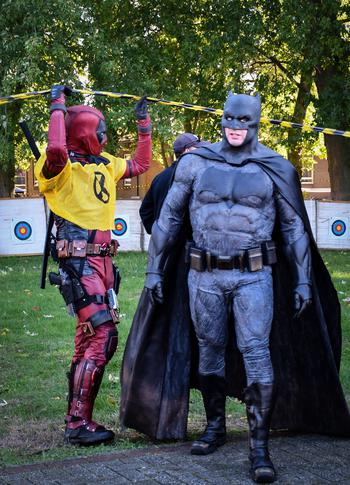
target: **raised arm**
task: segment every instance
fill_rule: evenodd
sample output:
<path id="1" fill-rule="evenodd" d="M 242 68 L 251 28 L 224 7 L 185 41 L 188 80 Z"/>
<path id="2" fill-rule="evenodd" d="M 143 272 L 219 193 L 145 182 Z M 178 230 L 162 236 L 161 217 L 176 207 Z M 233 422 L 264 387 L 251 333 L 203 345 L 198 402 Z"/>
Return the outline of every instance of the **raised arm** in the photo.
<path id="1" fill-rule="evenodd" d="M 278 193 L 276 196 L 276 203 L 279 215 L 281 226 L 281 230 L 284 243 L 284 250 L 292 270 L 295 288 L 294 291 L 294 305 L 296 313 L 295 317 L 299 317 L 311 303 L 312 298 L 311 283 L 311 263 L 310 242 L 308 234 L 305 230 L 304 223 L 293 207 Z"/>
<path id="2" fill-rule="evenodd" d="M 48 145 L 46 151 L 47 158 L 44 165 L 43 172 L 46 178 L 51 178 L 59 174 L 65 166 L 68 159 L 68 153 L 66 143 L 66 131 L 64 118 L 66 113 L 65 98 L 65 94 L 66 86 L 56 85 L 51 88 L 51 97 L 50 118 L 48 134 Z"/>
<path id="3" fill-rule="evenodd" d="M 147 102 L 145 96 L 138 101 L 135 107 L 135 112 L 137 120 L 138 130 L 138 141 L 135 153 L 132 159 L 127 161 L 127 165 L 126 170 L 122 178 L 131 178 L 147 171 L 150 165 L 151 157 L 151 149 L 152 145 L 151 134 L 152 126 L 150 117 L 147 108 Z"/>

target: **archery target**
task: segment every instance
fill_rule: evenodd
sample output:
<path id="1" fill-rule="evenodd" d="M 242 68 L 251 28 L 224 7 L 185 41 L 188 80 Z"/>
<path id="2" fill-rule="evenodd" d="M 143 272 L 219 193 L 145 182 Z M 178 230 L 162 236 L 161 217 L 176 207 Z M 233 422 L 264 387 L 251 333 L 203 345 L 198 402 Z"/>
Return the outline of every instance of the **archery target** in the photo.
<path id="1" fill-rule="evenodd" d="M 32 243 L 34 239 L 35 228 L 35 224 L 34 224 L 32 219 L 27 217 L 23 217 L 23 219 L 17 218 L 12 218 L 11 225 L 11 237 L 12 241 L 16 244 L 22 244 Z"/>
<path id="2" fill-rule="evenodd" d="M 339 237 L 344 235 L 346 230 L 346 225 L 344 221 L 339 219 L 335 221 L 334 221 L 331 228 L 332 232 L 334 235 Z"/>
<path id="3" fill-rule="evenodd" d="M 349 237 L 349 223 L 348 218 L 340 217 L 334 217 L 330 219 L 329 232 L 330 236 L 334 239 L 344 239 Z"/>
<path id="4" fill-rule="evenodd" d="M 15 237 L 21 241 L 25 241 L 29 239 L 31 237 L 32 233 L 32 227 L 30 223 L 26 221 L 20 221 L 15 225 L 14 229 L 14 233 Z"/>
<path id="5" fill-rule="evenodd" d="M 129 228 L 129 218 L 126 216 L 116 216 L 114 220 L 114 229 L 112 229 L 112 237 L 120 238 L 121 237 L 126 237 L 128 236 L 130 231 Z"/>

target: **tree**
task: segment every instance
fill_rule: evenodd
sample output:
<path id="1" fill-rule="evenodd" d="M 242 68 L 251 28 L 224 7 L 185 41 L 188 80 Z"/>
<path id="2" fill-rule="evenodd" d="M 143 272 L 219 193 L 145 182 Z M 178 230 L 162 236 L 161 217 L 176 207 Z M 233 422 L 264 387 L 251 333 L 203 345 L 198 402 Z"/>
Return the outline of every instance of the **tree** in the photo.
<path id="1" fill-rule="evenodd" d="M 321 52 L 315 64 L 315 82 L 318 94 L 317 119 L 325 126 L 350 128 L 350 81 L 349 62 L 350 52 L 349 37 L 350 7 L 349 2 L 312 0 L 316 15 L 321 16 Z M 347 138 L 325 135 L 325 140 L 329 165 L 332 193 L 333 198 L 337 200 L 350 200 L 350 140 Z"/>
<path id="2" fill-rule="evenodd" d="M 4 94 L 46 87 L 61 80 L 79 87 L 81 74 L 85 75 L 91 88 L 153 96 L 207 106 L 222 107 L 228 91 L 260 92 L 263 100 L 263 116 L 347 130 L 349 126 L 349 6 L 346 0 L 170 0 L 104 0 L 98 3 L 87 0 L 55 0 L 49 3 L 38 0 L 5 0 L 4 14 L 0 19 L 0 45 L 3 55 L 0 61 L 0 89 Z M 152 107 L 155 147 L 165 165 L 172 159 L 171 141 L 180 131 L 192 131 L 211 141 L 221 138 L 219 118 L 208 114 L 156 105 Z M 13 171 L 13 147 L 21 145 L 16 123 L 20 114 L 30 116 L 42 132 L 47 117 L 46 102 L 42 100 L 34 105 L 27 103 L 12 105 L 1 111 L 0 140 L 1 144 L 0 193 L 8 192 Z M 319 134 L 261 126 L 261 141 L 281 152 L 292 161 L 300 173 L 305 165 L 312 162 L 313 154 L 322 149 Z M 345 200 L 350 198 L 349 139 L 325 135 L 333 196 Z M 111 148 L 116 147 L 122 138 L 135 129 L 132 103 L 126 101 L 95 97 L 93 103 L 107 115 Z"/>
<path id="3" fill-rule="evenodd" d="M 86 35 L 86 24 L 81 20 L 85 12 L 77 0 L 54 0 L 50 2 L 44 2 L 40 0 L 3 0 L 0 21 L 0 93 L 5 95 L 48 88 L 54 83 L 60 82 L 79 85 L 79 75 L 87 62 L 81 41 Z M 17 124 L 21 117 L 30 118 L 30 126 L 38 139 L 43 138 L 43 129 L 48 119 L 47 101 L 42 99 L 33 104 L 27 103 L 15 102 L 0 109 L 0 197 L 9 196 L 13 188 L 15 168 L 15 154 L 23 140 Z"/>
<path id="4" fill-rule="evenodd" d="M 307 47 L 296 45 L 296 52 L 292 51 L 287 39 L 291 21 L 281 7 L 281 1 L 273 0 L 268 2 L 215 0 L 165 2 L 145 0 L 137 1 L 102 2 L 91 14 L 96 26 L 88 48 L 92 54 L 89 65 L 92 79 L 96 84 L 112 90 L 133 92 L 217 107 L 221 107 L 229 89 L 246 92 L 257 90 L 262 94 L 264 103 L 264 115 L 270 117 L 289 118 L 302 123 L 310 113 L 311 90 L 313 82 L 313 66 L 305 62 Z M 170 141 L 178 131 L 193 131 L 209 139 L 217 139 L 220 134 L 219 119 L 203 113 L 180 112 L 161 107 L 152 109 L 156 127 L 155 136 L 165 164 L 169 156 Z M 289 131 L 287 137 L 280 128 L 273 130 L 264 128 L 261 138 L 274 148 L 287 150 L 289 157 L 300 172 L 307 157 L 311 162 L 311 152 L 319 142 L 318 135 Z M 108 106 L 104 102 L 103 107 L 112 118 L 112 127 L 121 135 L 130 129 L 128 114 L 122 106 Z M 278 30 L 281 23 L 283 28 Z"/>
<path id="5" fill-rule="evenodd" d="M 222 27 L 217 38 L 217 24 L 226 21 L 224 17 L 225 11 L 220 6 L 220 2 L 172 0 L 167 2 L 146 0 L 136 2 L 126 1 L 106 1 L 94 6 L 91 16 L 95 27 L 89 41 L 88 48 L 91 53 L 89 64 L 90 79 L 95 87 L 102 86 L 108 90 L 158 97 L 208 106 L 222 106 L 229 87 L 228 73 L 230 68 L 225 52 L 228 42 Z M 171 143 L 178 132 L 185 131 L 193 131 L 205 138 L 216 138 L 220 130 L 218 118 L 202 113 L 172 109 L 162 106 L 153 106 L 152 111 L 155 144 L 166 166 L 172 155 Z M 108 102 L 96 98 L 95 101 L 107 115 L 115 140 L 119 139 L 132 129 L 130 104 Z M 231 38 L 234 34 L 234 25 L 239 26 L 238 16 L 236 22 L 230 21 Z"/>
<path id="6" fill-rule="evenodd" d="M 309 121 L 320 126 L 349 130 L 350 122 L 350 108 L 349 37 L 350 7 L 349 2 L 338 0 L 273 0 L 269 2 L 245 2 L 246 22 L 250 21 L 250 29 L 247 24 L 242 30 L 242 36 L 246 41 L 253 37 L 255 41 L 249 55 L 261 61 L 265 57 L 282 75 L 282 81 L 288 85 L 288 93 L 294 97 L 293 121 L 302 123 L 309 112 Z M 325 134 L 325 139 L 333 199 L 350 200 L 350 162 L 349 157 L 350 139 Z M 316 138 L 290 132 L 288 139 L 289 157 L 300 171 L 302 165 L 300 155 L 302 149 Z M 278 93 L 282 93 L 282 86 L 275 83 Z M 315 115 L 310 113 L 310 107 L 314 109 Z"/>

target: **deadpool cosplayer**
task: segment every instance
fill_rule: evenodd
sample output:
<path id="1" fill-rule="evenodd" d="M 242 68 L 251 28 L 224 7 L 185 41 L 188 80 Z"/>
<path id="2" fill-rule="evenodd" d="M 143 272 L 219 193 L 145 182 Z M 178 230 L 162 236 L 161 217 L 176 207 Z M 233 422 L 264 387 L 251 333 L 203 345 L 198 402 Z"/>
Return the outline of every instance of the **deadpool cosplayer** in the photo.
<path id="1" fill-rule="evenodd" d="M 249 428 L 250 468 L 252 479 L 260 483 L 274 482 L 276 475 L 268 450 L 269 428 L 350 436 L 350 416 L 339 380 L 341 347 L 340 308 L 337 294 L 314 241 L 301 193 L 299 178 L 293 166 L 279 154 L 259 143 L 260 97 L 230 93 L 225 103 L 222 121 L 223 140 L 183 156 L 179 161 L 172 186 L 164 202 L 159 218 L 153 225 L 145 286 L 132 326 L 123 359 L 121 418 L 123 424 L 160 439 L 185 438 L 190 386 L 200 388 L 208 421 L 205 431 L 192 445 L 191 454 L 204 455 L 213 452 L 226 441 L 225 408 L 226 395 L 234 396 L 245 402 Z M 188 285 L 190 320 L 182 298 L 174 310 L 181 333 L 173 320 L 162 321 L 161 310 L 169 301 L 164 282 L 169 278 L 168 257 L 177 248 L 187 207 L 194 237 L 189 249 Z M 191 330 L 182 323 L 193 321 L 196 349 L 191 343 Z M 151 403 L 145 401 L 145 396 L 151 396 Z M 148 357 L 152 349 L 153 360 Z"/>
<path id="2" fill-rule="evenodd" d="M 74 353 L 68 377 L 69 382 L 68 409 L 66 419 L 65 441 L 74 444 L 95 444 L 108 441 L 114 437 L 114 433 L 92 420 L 94 402 L 100 386 L 105 367 L 117 349 L 118 337 L 116 326 L 118 319 L 115 289 L 118 283 L 118 273 L 110 257 L 116 254 L 116 242 L 111 240 L 111 230 L 114 226 L 114 216 L 116 197 L 116 184 L 120 179 L 132 177 L 145 172 L 149 167 L 151 156 L 151 122 L 144 97 L 138 102 L 135 109 L 138 128 L 138 142 L 134 157 L 130 160 L 117 158 L 103 151 L 107 142 L 106 123 L 103 114 L 95 108 L 81 105 L 65 108 L 65 94 L 69 94 L 69 88 L 57 85 L 51 91 L 52 98 L 47 150 L 37 162 L 35 170 L 41 192 L 43 193 L 54 216 L 57 231 L 54 252 L 59 264 L 59 274 L 50 274 L 50 281 L 57 284 L 72 314 L 77 316 Z"/>

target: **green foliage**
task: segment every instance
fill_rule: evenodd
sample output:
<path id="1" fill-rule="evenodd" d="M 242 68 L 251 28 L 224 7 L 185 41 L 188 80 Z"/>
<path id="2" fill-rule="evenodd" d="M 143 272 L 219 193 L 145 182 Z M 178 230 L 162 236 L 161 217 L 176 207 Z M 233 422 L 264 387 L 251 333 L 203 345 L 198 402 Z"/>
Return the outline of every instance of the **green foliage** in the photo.
<path id="1" fill-rule="evenodd" d="M 176 0 L 164 2 L 157 0 L 105 0 L 98 2 L 87 0 L 55 0 L 49 3 L 38 0 L 4 0 L 0 25 L 0 93 L 7 94 L 51 87 L 51 83 L 64 82 L 79 88 L 86 81 L 91 88 L 151 96 L 221 108 L 229 90 L 261 93 L 265 117 L 344 129 L 349 129 L 350 121 L 349 30 L 350 6 L 346 0 L 245 0 Z M 193 131 L 212 142 L 220 139 L 220 120 L 216 116 L 161 106 L 152 106 L 155 159 L 161 154 L 164 162 L 172 156 L 171 142 L 180 131 Z M 28 155 L 17 128 L 18 117 L 27 117 L 38 141 L 43 139 L 48 119 L 47 100 L 16 104 L 16 114 L 9 108 L 0 108 L 0 166 L 10 177 L 15 155 L 14 149 L 4 145 L 16 145 L 16 154 Z M 262 142 L 290 157 L 298 168 L 310 165 L 313 155 L 322 151 L 323 141 L 318 134 L 289 130 L 264 125 L 261 132 Z M 106 114 L 109 128 L 110 151 L 116 151 L 121 140 L 135 132 L 133 108 L 130 102 L 97 97 L 89 100 Z M 76 97 L 69 102 L 78 102 Z"/>
<path id="2" fill-rule="evenodd" d="M 0 19 L 0 94 L 5 95 L 50 88 L 51 84 L 59 82 L 80 86 L 79 74 L 82 73 L 87 61 L 82 45 L 83 39 L 88 35 L 86 24 L 80 21 L 85 11 L 79 0 L 56 0 L 49 2 L 38 0 L 3 0 Z M 43 99 L 39 101 L 25 103 L 17 102 L 0 109 L 0 196 L 8 195 L 12 187 L 16 151 L 27 158 L 29 154 L 18 126 L 19 118 L 26 118 L 37 140 L 43 140 L 44 128 L 48 123 L 47 102 Z"/>

